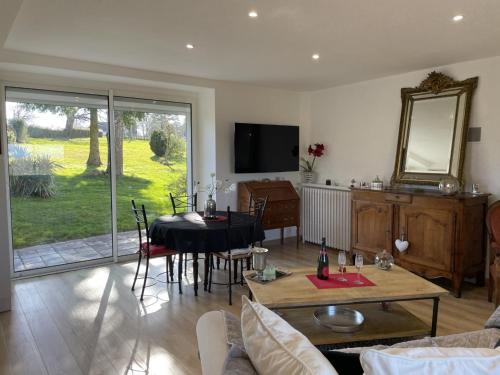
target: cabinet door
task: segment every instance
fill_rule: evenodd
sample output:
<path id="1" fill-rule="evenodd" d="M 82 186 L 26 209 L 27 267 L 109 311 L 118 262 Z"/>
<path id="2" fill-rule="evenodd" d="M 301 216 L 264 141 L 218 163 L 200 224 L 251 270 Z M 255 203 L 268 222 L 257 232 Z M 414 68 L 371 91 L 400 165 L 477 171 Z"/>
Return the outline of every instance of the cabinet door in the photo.
<path id="1" fill-rule="evenodd" d="M 403 233 L 410 244 L 407 252 L 396 254 L 400 260 L 413 264 L 449 272 L 453 271 L 453 263 L 452 261 L 455 237 L 456 215 L 454 211 L 441 209 L 423 208 L 408 206 L 399 206 L 399 232 L 397 238 Z"/>
<path id="2" fill-rule="evenodd" d="M 384 249 L 391 253 L 392 250 L 392 233 L 393 211 L 393 205 L 386 203 L 379 203 L 364 201 L 352 201 L 352 248 L 369 253 L 375 254 Z"/>

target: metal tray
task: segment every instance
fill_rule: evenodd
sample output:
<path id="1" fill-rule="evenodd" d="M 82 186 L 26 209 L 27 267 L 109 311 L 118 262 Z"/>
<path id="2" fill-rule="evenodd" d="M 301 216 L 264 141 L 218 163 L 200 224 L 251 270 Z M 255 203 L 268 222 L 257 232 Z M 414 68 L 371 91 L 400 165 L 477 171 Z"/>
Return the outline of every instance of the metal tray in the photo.
<path id="1" fill-rule="evenodd" d="M 362 328 L 364 321 L 364 316 L 359 311 L 345 307 L 339 306 L 325 306 L 314 311 L 314 317 L 316 322 L 324 326 L 329 328 L 335 332 L 348 333 L 356 332 Z"/>
<path id="2" fill-rule="evenodd" d="M 275 281 L 290 275 L 292 274 L 291 272 L 284 270 L 276 270 L 276 278 L 273 280 L 263 280 L 259 278 L 257 273 L 254 273 L 246 277 L 250 280 L 261 284 L 267 284 L 271 282 Z"/>

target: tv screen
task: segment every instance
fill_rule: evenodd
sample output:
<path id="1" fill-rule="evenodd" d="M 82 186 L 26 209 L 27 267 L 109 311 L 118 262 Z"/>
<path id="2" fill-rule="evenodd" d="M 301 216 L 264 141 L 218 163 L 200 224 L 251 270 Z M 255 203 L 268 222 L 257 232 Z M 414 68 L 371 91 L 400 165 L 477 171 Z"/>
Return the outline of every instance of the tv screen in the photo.
<path id="1" fill-rule="evenodd" d="M 249 124 L 243 123 L 236 123 L 234 143 L 235 151 L 235 173 L 255 173 L 274 172 L 299 171 L 299 126 Z"/>

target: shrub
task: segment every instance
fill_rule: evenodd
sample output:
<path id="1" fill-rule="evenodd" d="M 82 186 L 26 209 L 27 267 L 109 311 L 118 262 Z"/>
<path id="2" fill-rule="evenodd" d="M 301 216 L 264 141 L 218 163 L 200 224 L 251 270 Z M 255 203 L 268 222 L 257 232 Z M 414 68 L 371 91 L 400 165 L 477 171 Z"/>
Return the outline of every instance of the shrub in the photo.
<path id="1" fill-rule="evenodd" d="M 30 137 L 35 138 L 42 138 L 59 139 L 86 138 L 90 138 L 90 129 L 72 129 L 69 135 L 66 130 L 60 130 L 43 128 L 35 127 L 28 127 L 28 133 Z"/>
<path id="2" fill-rule="evenodd" d="M 24 119 L 20 118 L 14 118 L 9 121 L 9 125 L 14 129 L 16 136 L 16 142 L 19 143 L 26 143 L 28 137 L 27 126 L 26 122 Z"/>
<path id="3" fill-rule="evenodd" d="M 9 144 L 17 143 L 16 142 L 17 138 L 15 130 L 12 127 L 8 126 L 7 129 L 7 139 Z"/>
<path id="4" fill-rule="evenodd" d="M 30 152 L 27 146 L 22 145 L 18 144 L 9 144 L 8 147 L 8 154 L 9 158 L 19 159 L 24 158 L 30 157 Z"/>
<path id="5" fill-rule="evenodd" d="M 54 169 L 60 167 L 47 156 L 30 156 L 17 159 L 11 159 L 9 164 L 10 172 L 10 186 L 11 194 L 15 196 L 26 197 L 32 197 L 49 198 L 56 195 L 56 187 L 54 181 Z"/>
<path id="6" fill-rule="evenodd" d="M 186 143 L 185 139 L 174 134 L 170 134 L 167 139 L 167 148 L 165 156 L 168 161 L 183 159 L 181 158 L 185 155 L 186 149 Z"/>
<path id="7" fill-rule="evenodd" d="M 167 150 L 167 139 L 165 133 L 161 130 L 156 129 L 158 130 L 155 130 L 151 133 L 150 140 L 149 144 L 152 151 L 156 156 L 160 157 L 164 156 Z"/>

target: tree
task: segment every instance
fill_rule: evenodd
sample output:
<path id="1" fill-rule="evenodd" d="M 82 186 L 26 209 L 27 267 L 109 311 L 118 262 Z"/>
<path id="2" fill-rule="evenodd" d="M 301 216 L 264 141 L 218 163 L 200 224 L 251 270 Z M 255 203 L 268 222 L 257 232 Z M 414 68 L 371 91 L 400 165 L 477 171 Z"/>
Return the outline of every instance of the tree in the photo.
<path id="1" fill-rule="evenodd" d="M 14 118 L 9 121 L 9 125 L 14 129 L 16 137 L 16 142 L 19 143 L 26 143 L 28 137 L 27 126 L 26 121 L 22 118 Z"/>
<path id="2" fill-rule="evenodd" d="M 131 130 L 136 128 L 137 121 L 142 121 L 145 116 L 145 112 L 125 111 L 115 111 L 115 170 L 115 175 L 119 176 L 123 175 L 124 171 L 123 156 L 123 150 L 124 130 L 126 129 Z M 111 172 L 110 171 L 110 164 L 108 161 L 107 173 Z"/>
<path id="3" fill-rule="evenodd" d="M 94 108 L 89 109 L 90 113 L 90 141 L 89 156 L 87 162 L 87 166 L 93 166 L 97 167 L 102 165 L 100 157 L 99 142 L 99 138 L 98 117 L 97 110 L 98 109 Z"/>
<path id="4" fill-rule="evenodd" d="M 64 132 L 67 138 L 70 138 L 76 120 L 88 120 L 89 116 L 88 109 L 86 108 L 75 107 L 59 105 L 42 104 L 34 103 L 21 103 L 20 108 L 25 111 L 29 113 L 36 111 L 45 112 L 49 112 L 58 115 L 66 117 L 66 120 Z"/>

